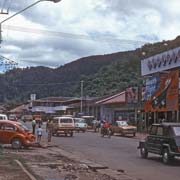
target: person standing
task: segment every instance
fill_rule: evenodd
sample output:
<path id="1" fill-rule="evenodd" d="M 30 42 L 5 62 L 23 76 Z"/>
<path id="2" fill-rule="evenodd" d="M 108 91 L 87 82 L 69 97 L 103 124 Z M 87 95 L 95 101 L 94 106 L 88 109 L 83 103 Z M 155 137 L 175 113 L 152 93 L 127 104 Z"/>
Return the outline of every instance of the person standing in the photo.
<path id="1" fill-rule="evenodd" d="M 53 129 L 53 125 L 52 120 L 48 120 L 47 124 L 46 125 L 46 131 L 48 134 L 48 142 L 51 142 L 52 134 Z"/>
<path id="2" fill-rule="evenodd" d="M 40 124 L 37 130 L 37 143 L 39 143 L 40 144 L 43 131 L 43 128 L 42 130 L 41 126 Z"/>
<path id="3" fill-rule="evenodd" d="M 32 133 L 35 134 L 36 123 L 35 119 L 33 119 L 32 124 Z"/>

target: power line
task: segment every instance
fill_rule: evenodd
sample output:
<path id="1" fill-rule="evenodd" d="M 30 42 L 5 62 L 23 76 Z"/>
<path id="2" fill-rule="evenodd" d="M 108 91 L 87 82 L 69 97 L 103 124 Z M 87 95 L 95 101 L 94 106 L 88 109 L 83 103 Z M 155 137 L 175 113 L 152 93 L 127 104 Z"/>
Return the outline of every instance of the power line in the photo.
<path id="1" fill-rule="evenodd" d="M 94 36 L 94 37 L 87 35 L 77 34 L 61 32 L 45 30 L 36 29 L 32 28 L 28 28 L 19 26 L 3 25 L 4 29 L 8 29 L 9 30 L 23 32 L 28 33 L 39 34 L 51 36 L 55 36 L 65 38 L 76 39 L 89 40 L 93 41 L 108 42 L 113 43 L 130 44 L 134 44 L 141 45 L 150 42 L 145 41 L 135 40 L 129 40 L 117 38 L 115 38 L 108 36 L 104 36 L 100 37 Z"/>

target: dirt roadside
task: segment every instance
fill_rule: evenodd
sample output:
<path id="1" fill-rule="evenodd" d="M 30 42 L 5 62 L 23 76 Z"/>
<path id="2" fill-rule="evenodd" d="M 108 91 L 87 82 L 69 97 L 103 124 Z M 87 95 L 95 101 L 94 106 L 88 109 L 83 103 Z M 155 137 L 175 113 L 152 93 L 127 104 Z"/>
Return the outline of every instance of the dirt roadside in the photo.
<path id="1" fill-rule="evenodd" d="M 18 159 L 31 174 L 38 180 L 135 180 L 130 177 L 123 172 L 114 171 L 105 167 L 101 166 L 85 160 L 81 160 L 76 157 L 71 154 L 65 153 L 57 147 L 48 146 L 44 146 L 44 148 L 31 148 L 27 150 L 23 150 L 15 151 L 10 148 L 4 148 L 3 152 L 0 156 L 0 180 L 30 180 L 28 177 L 16 163 L 14 160 Z"/>
<path id="2" fill-rule="evenodd" d="M 17 163 L 13 160 L 15 159 L 14 155 L 10 154 L 8 154 L 0 153 L 0 180 L 30 180 L 28 176 L 26 174 L 21 168 L 21 167 L 17 165 Z"/>

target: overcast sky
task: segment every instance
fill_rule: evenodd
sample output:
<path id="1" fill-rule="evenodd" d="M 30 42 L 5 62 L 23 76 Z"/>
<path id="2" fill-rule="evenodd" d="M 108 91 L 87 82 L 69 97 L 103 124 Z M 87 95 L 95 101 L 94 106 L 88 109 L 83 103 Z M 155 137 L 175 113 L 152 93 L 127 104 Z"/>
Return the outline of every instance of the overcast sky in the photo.
<path id="1" fill-rule="evenodd" d="M 41 65 L 51 67 L 57 67 L 64 64 L 85 56 L 101 54 L 106 54 L 120 51 L 124 51 L 134 49 L 147 42 L 154 42 L 172 39 L 179 35 L 180 23 L 180 13 L 179 9 L 180 5 L 180 0 L 106 0 L 63 0 L 59 3 L 47 2 L 41 2 L 35 6 L 24 12 L 20 15 L 16 16 L 2 24 L 2 31 L 3 41 L 0 50 L 0 54 L 19 63 L 20 66 L 37 66 Z M 0 6 L 3 7 L 3 11 L 4 13 L 9 6 L 9 15 L 19 11 L 36 1 L 32 0 L 0 0 Z M 4 15 L 0 14 L 0 21 L 8 17 L 8 15 Z"/>

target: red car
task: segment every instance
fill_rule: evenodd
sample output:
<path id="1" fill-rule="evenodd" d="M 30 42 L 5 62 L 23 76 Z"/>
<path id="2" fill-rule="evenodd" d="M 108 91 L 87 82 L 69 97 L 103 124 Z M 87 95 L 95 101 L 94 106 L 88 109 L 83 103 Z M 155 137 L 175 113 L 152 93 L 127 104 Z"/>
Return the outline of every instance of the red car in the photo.
<path id="1" fill-rule="evenodd" d="M 35 137 L 25 126 L 20 123 L 7 120 L 3 120 L 1 121 L 0 122 L 0 143 L 5 144 L 11 144 L 13 149 L 18 149 L 22 147 L 26 147 L 30 146 L 35 143 Z"/>

